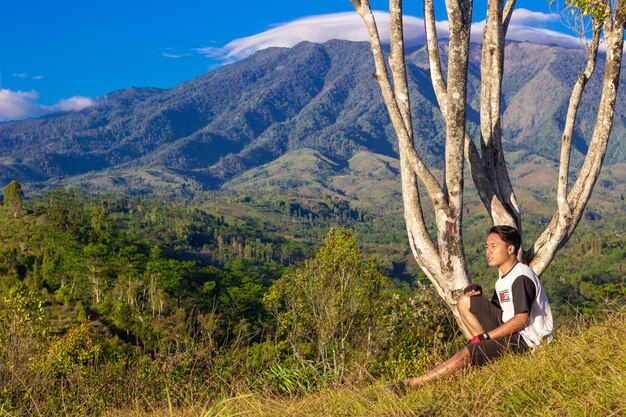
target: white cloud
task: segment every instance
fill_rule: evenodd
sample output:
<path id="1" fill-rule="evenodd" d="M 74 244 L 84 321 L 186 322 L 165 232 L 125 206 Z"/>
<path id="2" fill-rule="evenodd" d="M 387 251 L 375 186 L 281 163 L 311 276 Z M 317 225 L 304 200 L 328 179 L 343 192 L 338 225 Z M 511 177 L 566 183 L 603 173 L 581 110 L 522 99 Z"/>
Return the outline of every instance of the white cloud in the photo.
<path id="1" fill-rule="evenodd" d="M 354 12 L 340 13 L 305 17 L 294 21 L 279 25 L 262 33 L 234 40 L 223 47 L 211 47 L 199 48 L 195 50 L 209 57 L 224 60 L 233 60 L 241 59 L 257 51 L 271 47 L 291 47 L 303 41 L 321 43 L 334 39 L 338 39 L 354 41 L 365 41 L 369 39 L 365 26 L 360 17 Z M 415 17 L 407 16 L 404 21 L 407 44 L 417 43 L 417 41 L 423 41 L 423 20 Z M 389 26 L 389 14 L 384 12 L 375 12 L 379 30 Z M 381 30 L 381 37 L 383 42 L 389 43 L 389 35 L 388 30 Z"/>
<path id="2" fill-rule="evenodd" d="M 48 106 L 38 104 L 39 94 L 34 90 L 26 92 L 20 91 L 14 91 L 7 89 L 0 89 L 0 121 L 17 120 L 40 116 L 47 114 L 64 111 L 77 111 L 95 105 L 96 101 L 90 98 L 77 96 L 61 100 L 54 105 Z"/>
<path id="3" fill-rule="evenodd" d="M 195 48 L 194 50 L 199 53 L 208 57 L 211 58 L 225 59 L 229 52 L 226 46 L 221 48 L 219 47 L 209 47 Z"/>
<path id="4" fill-rule="evenodd" d="M 14 72 L 13 75 L 14 78 L 30 78 L 37 81 L 42 80 L 45 78 L 43 75 L 33 75 L 32 77 L 26 73 L 24 72 Z"/>
<path id="5" fill-rule="evenodd" d="M 26 73 L 14 73 L 11 75 L 15 78 L 19 78 L 22 79 L 29 78 L 29 77 L 33 79 L 34 80 L 41 80 L 45 78 L 43 75 L 36 75 L 31 77 L 30 75 Z"/>
<path id="6" fill-rule="evenodd" d="M 182 55 L 170 53 L 168 52 L 163 52 L 162 55 L 163 57 L 170 58 L 181 58 L 182 56 Z"/>
<path id="7" fill-rule="evenodd" d="M 524 9 L 516 9 L 512 16 L 507 34 L 507 40 L 511 40 L 525 42 L 548 45 L 555 45 L 567 48 L 582 48 L 581 40 L 578 37 L 541 27 L 543 25 L 558 22 L 561 18 L 557 13 L 542 13 Z"/>
<path id="8" fill-rule="evenodd" d="M 541 28 L 537 28 L 521 25 L 516 25 L 511 23 L 507 33 L 507 40 L 513 40 L 523 42 L 527 42 L 546 45 L 555 45 L 567 48 L 583 48 L 579 38 L 559 32 Z"/>
<path id="9" fill-rule="evenodd" d="M 186 57 L 190 55 L 191 54 L 177 53 L 167 52 L 163 52 L 161 55 L 166 58 L 170 58 L 175 59 Z"/>
<path id="10" fill-rule="evenodd" d="M 183 53 L 179 52 L 176 48 L 172 47 L 166 47 L 164 51 L 161 54 L 162 57 L 167 58 L 173 59 L 177 59 L 185 57 L 190 56 L 190 53 Z"/>
<path id="11" fill-rule="evenodd" d="M 50 107 L 53 111 L 78 111 L 93 106 L 96 102 L 92 99 L 87 97 L 79 96 L 75 96 L 68 99 L 62 99 L 56 104 Z"/>
<path id="12" fill-rule="evenodd" d="M 0 120 L 6 120 L 21 119 L 40 115 L 44 113 L 42 107 L 36 104 L 36 102 L 39 98 L 38 93 L 34 90 L 29 92 L 13 91 L 6 89 L 0 89 Z"/>
<path id="13" fill-rule="evenodd" d="M 546 23 L 551 23 L 559 20 L 560 16 L 555 13 L 544 13 L 533 11 L 526 9 L 520 8 L 514 10 L 510 23 L 518 25 L 522 25 L 526 24 L 531 26 Z"/>
<path id="14" fill-rule="evenodd" d="M 361 18 L 354 12 L 340 13 L 305 17 L 286 23 L 278 25 L 262 33 L 234 40 L 222 47 L 207 47 L 195 49 L 196 51 L 211 58 L 222 60 L 227 63 L 244 58 L 259 50 L 271 47 L 291 47 L 303 41 L 321 43 L 334 39 L 357 41 L 368 41 L 369 37 Z M 570 48 L 581 47 L 578 38 L 541 27 L 559 20 L 559 15 L 553 13 L 547 14 L 524 9 L 516 9 L 511 19 L 506 40 L 525 41 L 541 44 L 557 45 Z M 424 19 L 406 15 L 404 19 L 406 46 L 412 46 L 424 43 Z M 374 11 L 382 43 L 389 44 L 389 13 L 382 11 Z M 472 25 L 472 41 L 481 43 L 484 21 Z M 437 25 L 438 37 L 443 39 L 448 37 L 448 21 L 439 21 Z"/>

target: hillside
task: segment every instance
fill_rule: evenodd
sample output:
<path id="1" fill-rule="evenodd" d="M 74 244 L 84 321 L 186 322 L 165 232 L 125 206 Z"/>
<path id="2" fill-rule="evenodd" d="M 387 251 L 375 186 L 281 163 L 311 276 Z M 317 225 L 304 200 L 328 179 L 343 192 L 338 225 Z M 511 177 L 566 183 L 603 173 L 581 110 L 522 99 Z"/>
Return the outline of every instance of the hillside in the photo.
<path id="1" fill-rule="evenodd" d="M 180 409 L 244 392 L 275 399 L 278 409 L 295 405 L 280 400 L 286 394 L 301 394 L 306 404 L 332 388 L 392 380 L 422 371 L 462 342 L 450 312 L 418 270 L 408 250 L 403 219 L 397 207 L 366 209 L 329 195 L 299 199 L 261 192 L 235 196 L 207 194 L 188 201 L 108 195 L 87 196 L 75 190 L 60 189 L 41 195 L 31 195 L 16 219 L 10 206 L 0 204 L 0 386 L 0 409 L 14 415 L 93 415 L 112 410 L 157 410 L 169 404 Z M 575 317 L 597 318 L 607 307 L 607 301 L 624 302 L 624 201 L 608 199 L 611 184 L 603 184 L 596 194 L 602 201 L 592 201 L 577 231 L 542 277 L 558 326 L 569 326 Z M 468 201 L 464 233 L 469 274 L 489 292 L 495 274 L 486 267 L 482 248 L 489 221 L 477 201 Z M 548 219 L 543 213 L 550 207 L 541 193 L 529 194 L 537 202 L 525 214 L 525 239 L 535 238 Z M 393 173 L 393 161 L 363 153 L 354 157 L 369 167 L 368 175 Z M 309 150 L 296 159 L 312 169 L 332 170 L 336 163 Z M 318 320 L 308 298 L 333 305 L 334 318 Z M 346 361 L 336 364 L 330 349 L 319 350 L 319 343 L 329 343 Z M 343 294 L 335 287 L 338 277 L 353 279 Z M 347 339 L 332 328 L 339 325 L 351 329 Z M 357 310 L 339 308 L 347 298 Z M 313 409 L 328 410 L 324 396 L 321 405 L 312 404 Z M 310 285 L 292 284 L 308 276 Z"/>
<path id="2" fill-rule="evenodd" d="M 384 389 L 384 381 L 376 381 L 370 386 L 348 385 L 317 390 L 300 396 L 284 397 L 267 394 L 251 394 L 233 387 L 234 392 L 220 400 L 207 403 L 196 397 L 194 406 L 180 409 L 147 411 L 138 409 L 128 412 L 117 411 L 105 415 L 122 417 L 199 416 L 210 417 L 228 415 L 269 417 L 290 416 L 406 416 L 558 416 L 617 416 L 626 414 L 626 349 L 614 349 L 623 344 L 622 336 L 626 330 L 626 318 L 623 313 L 611 316 L 607 319 L 590 323 L 580 322 L 571 329 L 561 329 L 552 343 L 531 354 L 506 357 L 483 368 L 467 370 L 456 377 L 429 385 L 400 397 Z"/>
<path id="3" fill-rule="evenodd" d="M 133 88 L 112 93 L 99 99 L 97 106 L 74 113 L 61 113 L 24 121 L 0 123 L 0 186 L 15 178 L 29 187 L 39 188 L 70 184 L 103 191 L 143 194 L 150 193 L 165 194 L 188 193 L 221 187 L 239 189 L 259 173 L 247 172 L 271 164 L 292 152 L 309 148 L 335 164 L 328 172 L 310 173 L 325 182 L 333 182 L 327 176 L 350 175 L 350 161 L 362 151 L 388 158 L 396 158 L 396 140 L 377 85 L 372 77 L 371 55 L 367 44 L 342 41 L 331 41 L 324 44 L 303 43 L 291 48 L 271 48 L 167 90 Z M 579 51 L 522 43 L 509 43 L 506 48 L 507 55 L 503 102 L 505 147 L 553 160 L 558 156 L 560 133 L 570 88 L 584 59 Z M 416 146 L 432 166 L 439 167 L 442 157 L 443 125 L 429 81 L 424 49 L 417 49 L 408 56 L 415 122 Z M 574 164 L 579 163 L 593 125 L 594 105 L 603 68 L 600 62 L 595 76 L 588 85 L 579 116 L 581 123 L 574 139 Z M 626 95 L 619 93 L 613 132 L 606 160 L 608 165 L 626 161 L 626 142 L 618 140 L 626 135 Z M 479 50 L 472 50 L 470 70 L 470 131 L 475 133 L 478 110 Z M 300 173 L 283 166 L 280 176 L 296 176 Z M 340 188 L 348 185 L 339 180 Z"/>

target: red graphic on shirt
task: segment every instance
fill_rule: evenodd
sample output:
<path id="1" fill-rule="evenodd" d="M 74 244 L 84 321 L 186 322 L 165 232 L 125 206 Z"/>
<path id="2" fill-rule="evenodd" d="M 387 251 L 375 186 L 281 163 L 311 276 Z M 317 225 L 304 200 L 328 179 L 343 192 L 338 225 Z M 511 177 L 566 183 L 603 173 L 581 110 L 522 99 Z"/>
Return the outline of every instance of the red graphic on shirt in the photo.
<path id="1" fill-rule="evenodd" d="M 509 302 L 510 300 L 509 290 L 507 289 L 499 293 L 499 299 L 501 303 L 504 302 Z"/>

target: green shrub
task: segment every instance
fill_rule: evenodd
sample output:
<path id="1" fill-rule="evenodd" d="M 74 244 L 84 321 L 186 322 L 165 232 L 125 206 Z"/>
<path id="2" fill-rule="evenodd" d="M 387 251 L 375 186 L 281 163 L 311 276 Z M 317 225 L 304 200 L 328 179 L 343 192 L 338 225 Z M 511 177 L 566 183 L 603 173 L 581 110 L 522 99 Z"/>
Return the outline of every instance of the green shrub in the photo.
<path id="1" fill-rule="evenodd" d="M 77 372 L 86 372 L 89 370 L 88 366 L 95 363 L 100 356 L 102 349 L 100 345 L 94 339 L 93 333 L 88 323 L 83 323 L 71 329 L 66 334 L 53 343 L 49 350 L 44 356 L 44 366 L 50 369 L 53 374 L 57 377 L 68 377 Z"/>

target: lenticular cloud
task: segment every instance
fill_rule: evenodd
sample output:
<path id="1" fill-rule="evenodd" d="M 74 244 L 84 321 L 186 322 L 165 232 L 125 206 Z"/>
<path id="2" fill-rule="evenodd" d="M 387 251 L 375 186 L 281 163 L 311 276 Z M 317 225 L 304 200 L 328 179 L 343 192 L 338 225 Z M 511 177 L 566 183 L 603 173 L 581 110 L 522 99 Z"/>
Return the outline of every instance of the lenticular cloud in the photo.
<path id="1" fill-rule="evenodd" d="M 226 63 L 236 61 L 246 57 L 257 51 L 271 47 L 291 47 L 303 41 L 321 43 L 334 39 L 357 41 L 368 41 L 369 37 L 361 18 L 354 12 L 346 12 L 333 14 L 310 16 L 279 25 L 259 34 L 233 40 L 221 48 L 212 47 L 200 48 L 196 51 L 211 58 L 218 59 Z M 577 48 L 581 46 L 579 38 L 541 27 L 560 19 L 556 13 L 547 14 L 524 9 L 516 9 L 512 17 L 507 36 L 507 40 L 554 45 L 570 48 Z M 404 20 L 405 34 L 405 43 L 408 47 L 424 44 L 424 20 L 418 17 L 406 16 Z M 389 13 L 382 11 L 374 11 L 382 43 L 389 44 Z M 479 22 L 472 25 L 472 42 L 481 42 L 484 22 Z M 443 39 L 448 38 L 448 21 L 439 21 L 437 25 L 438 36 Z"/>

